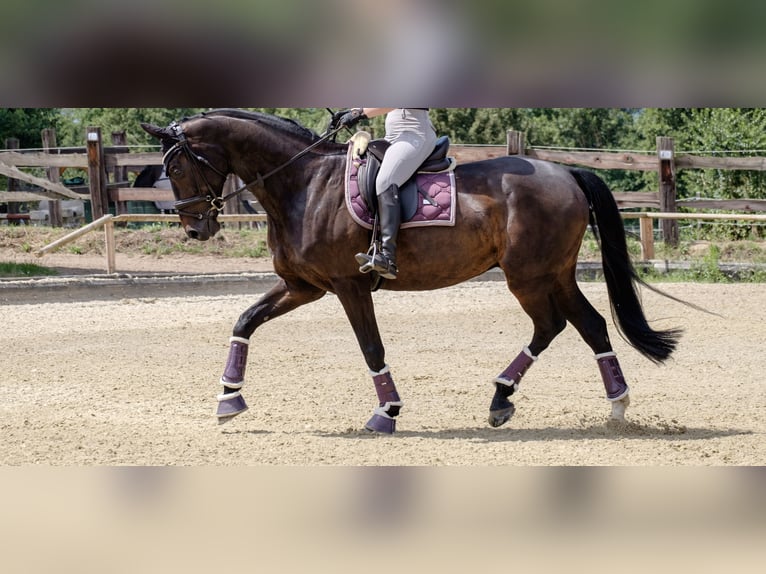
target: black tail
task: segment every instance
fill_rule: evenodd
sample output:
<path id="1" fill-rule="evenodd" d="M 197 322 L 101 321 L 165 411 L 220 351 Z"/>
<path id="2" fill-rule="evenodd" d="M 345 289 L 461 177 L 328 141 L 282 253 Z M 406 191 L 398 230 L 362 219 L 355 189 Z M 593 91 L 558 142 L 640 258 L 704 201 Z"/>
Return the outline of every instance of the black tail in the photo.
<path id="1" fill-rule="evenodd" d="M 656 363 L 664 362 L 676 348 L 681 335 L 681 330 L 675 329 L 656 331 L 649 326 L 645 317 L 637 288 L 639 284 L 668 297 L 676 299 L 647 284 L 637 276 L 628 253 L 624 227 L 614 197 L 605 182 L 595 174 L 587 170 L 572 168 L 571 172 L 588 200 L 590 211 L 590 224 L 601 250 L 603 270 L 610 299 L 612 314 L 618 329 L 623 338 L 645 356 Z"/>

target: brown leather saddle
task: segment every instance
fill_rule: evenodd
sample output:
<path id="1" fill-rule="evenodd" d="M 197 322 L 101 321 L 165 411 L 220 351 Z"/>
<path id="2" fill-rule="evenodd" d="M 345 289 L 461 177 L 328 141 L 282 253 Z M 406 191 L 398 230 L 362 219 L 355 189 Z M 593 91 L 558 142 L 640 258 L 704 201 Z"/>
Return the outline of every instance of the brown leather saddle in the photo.
<path id="1" fill-rule="evenodd" d="M 450 144 L 449 137 L 445 135 L 437 139 L 434 149 L 412 176 L 399 190 L 399 198 L 403 222 L 409 221 L 416 212 L 418 205 L 418 196 L 432 205 L 436 205 L 435 201 L 418 184 L 417 177 L 418 173 L 437 173 L 452 169 L 454 160 L 447 156 Z M 358 183 L 361 197 L 373 217 L 377 211 L 376 179 L 382 161 L 391 143 L 383 139 L 369 141 L 364 151 L 359 155 L 360 163 L 358 174 Z"/>

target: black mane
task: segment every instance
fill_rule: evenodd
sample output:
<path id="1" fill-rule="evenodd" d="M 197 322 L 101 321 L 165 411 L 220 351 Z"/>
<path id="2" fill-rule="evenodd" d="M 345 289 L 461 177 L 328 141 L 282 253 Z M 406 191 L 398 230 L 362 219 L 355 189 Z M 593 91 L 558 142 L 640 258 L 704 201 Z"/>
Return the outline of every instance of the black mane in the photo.
<path id="1" fill-rule="evenodd" d="M 238 109 L 230 109 L 229 108 L 212 110 L 198 114 L 195 118 L 201 117 L 220 116 L 263 123 L 281 131 L 285 131 L 300 138 L 307 139 L 313 142 L 320 137 L 317 133 L 303 126 L 295 120 L 263 113 L 259 112 L 254 112 Z"/>

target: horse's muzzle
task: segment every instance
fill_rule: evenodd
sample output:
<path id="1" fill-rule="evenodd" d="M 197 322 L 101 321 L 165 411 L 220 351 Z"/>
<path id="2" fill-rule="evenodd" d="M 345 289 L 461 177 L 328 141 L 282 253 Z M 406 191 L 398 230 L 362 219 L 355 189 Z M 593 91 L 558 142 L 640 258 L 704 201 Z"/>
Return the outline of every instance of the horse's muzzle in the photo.
<path id="1" fill-rule="evenodd" d="M 210 238 L 207 235 L 202 233 L 198 230 L 187 226 L 186 231 L 187 236 L 191 239 L 204 241 Z"/>
<path id="2" fill-rule="evenodd" d="M 206 241 L 215 235 L 220 229 L 220 224 L 212 218 L 206 218 L 202 220 L 196 220 L 193 222 L 184 224 L 184 229 L 188 238 L 200 241 Z"/>

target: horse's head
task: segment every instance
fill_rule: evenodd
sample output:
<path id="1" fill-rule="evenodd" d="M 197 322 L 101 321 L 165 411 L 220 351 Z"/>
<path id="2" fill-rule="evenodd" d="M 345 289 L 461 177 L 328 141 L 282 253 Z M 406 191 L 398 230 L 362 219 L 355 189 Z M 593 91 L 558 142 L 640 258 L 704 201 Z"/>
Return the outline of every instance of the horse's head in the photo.
<path id="1" fill-rule="evenodd" d="M 143 123 L 142 128 L 162 143 L 164 169 L 170 180 L 175 199 L 174 207 L 178 213 L 187 236 L 193 239 L 204 241 L 215 235 L 221 227 L 216 218 L 223 207 L 222 190 L 228 174 L 228 165 L 222 149 L 217 146 L 204 142 L 190 129 L 187 134 L 181 125 L 175 122 L 165 128 Z"/>

